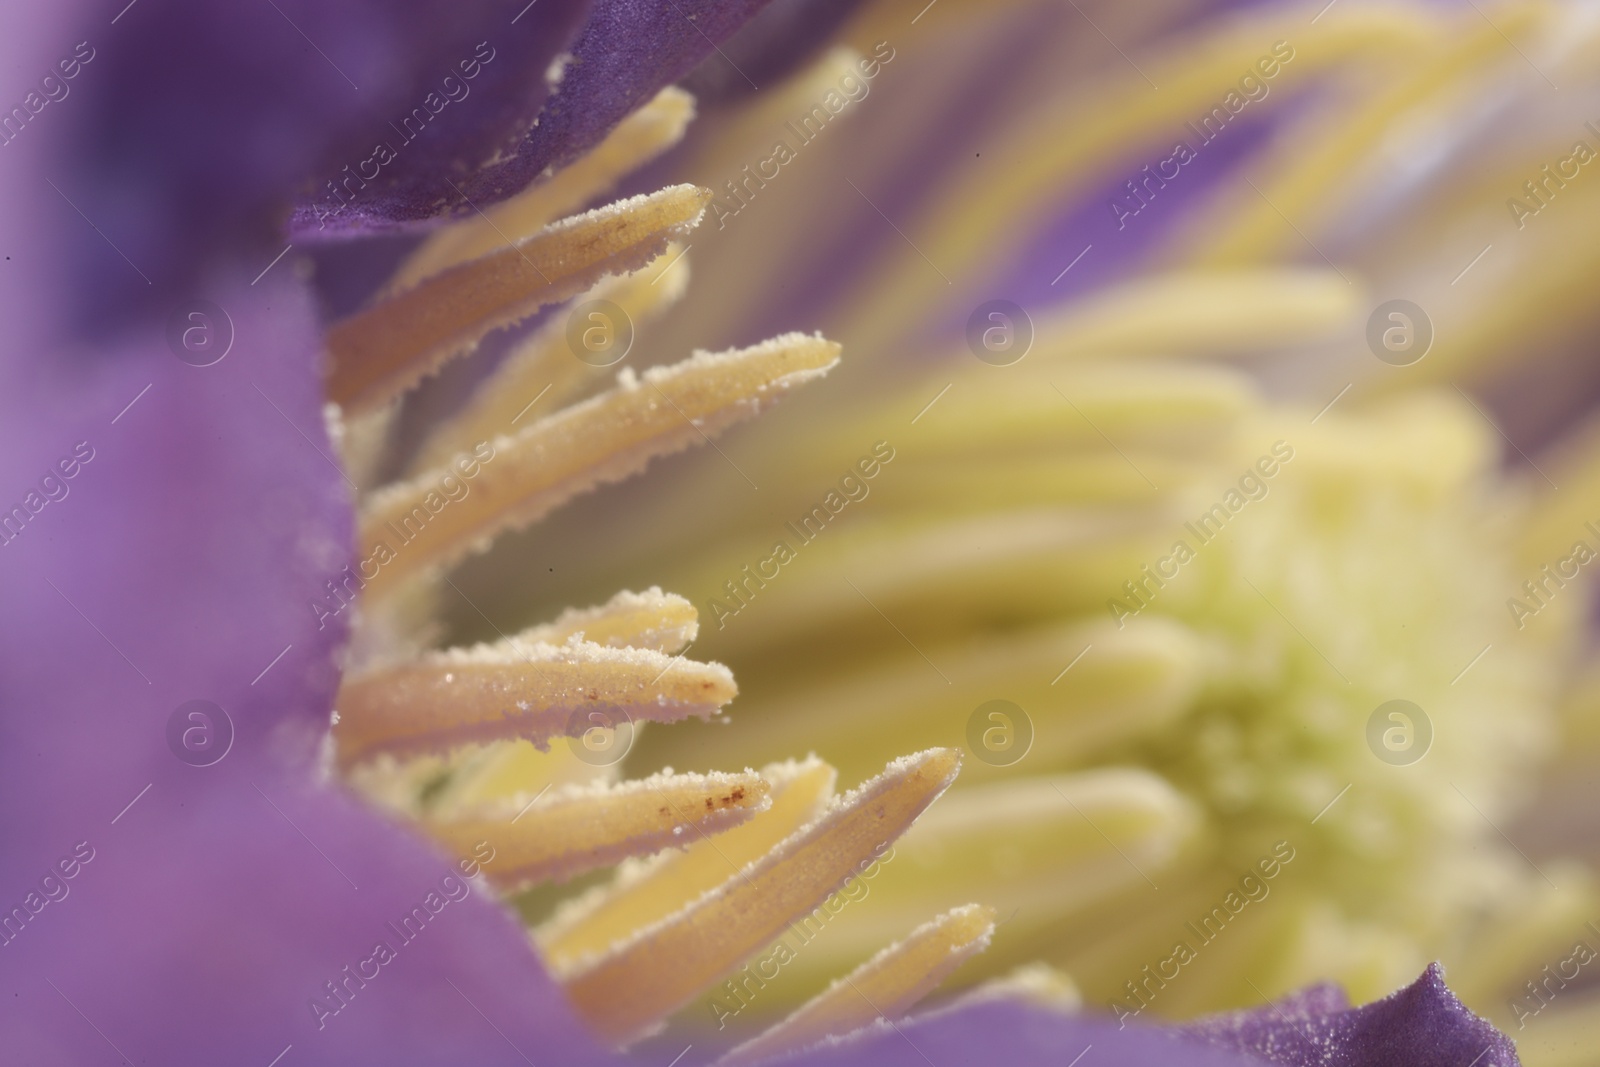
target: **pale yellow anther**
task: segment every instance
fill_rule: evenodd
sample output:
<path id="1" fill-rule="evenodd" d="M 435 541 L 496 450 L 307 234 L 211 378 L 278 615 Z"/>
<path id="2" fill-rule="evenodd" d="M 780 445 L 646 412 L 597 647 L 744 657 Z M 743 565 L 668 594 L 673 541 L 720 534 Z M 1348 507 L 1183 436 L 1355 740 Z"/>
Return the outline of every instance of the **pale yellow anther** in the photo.
<path id="1" fill-rule="evenodd" d="M 1124 899 L 1143 907 L 1159 891 L 1169 891 L 1163 874 L 1194 845 L 1205 825 L 1198 806 L 1157 774 L 1135 769 L 1095 769 L 1072 774 L 1026 776 L 994 784 L 957 788 L 931 809 L 880 864 L 871 884 L 873 908 L 844 908 L 830 922 L 828 939 L 814 941 L 785 969 L 795 982 L 828 980 L 853 964 L 860 946 L 885 943 L 899 935 L 904 914 L 933 914 L 982 896 L 1021 931 L 1046 927 L 1112 900 Z M 1023 960 L 1038 957 L 1040 946 L 1023 938 Z"/>
<path id="2" fill-rule="evenodd" d="M 486 842 L 495 857 L 482 868 L 492 882 L 509 890 L 547 881 L 563 881 L 581 873 L 676 846 L 681 847 L 744 822 L 767 806 L 768 785 L 752 770 L 740 773 L 674 774 L 667 772 L 618 784 L 600 783 L 586 787 L 570 785 L 530 797 L 516 796 L 492 805 L 454 812 L 449 818 L 425 820 L 425 829 L 455 855 L 475 854 L 480 842 Z"/>
<path id="3" fill-rule="evenodd" d="M 338 720 L 333 731 L 341 763 L 349 764 L 379 752 L 443 752 L 460 745 L 522 736 L 543 748 L 554 736 L 580 737 L 595 728 L 614 728 L 629 720 L 675 721 L 691 716 L 708 717 L 737 694 L 731 673 L 723 665 L 681 659 L 648 649 L 616 648 L 574 640 L 560 646 L 545 644 L 524 645 L 511 640 L 427 654 L 419 659 L 366 672 L 346 680 L 336 700 Z"/>
<path id="4" fill-rule="evenodd" d="M 593 744 L 570 747 L 563 743 L 554 744 L 542 751 L 531 742 L 520 738 L 457 749 L 443 757 L 425 757 L 441 767 L 427 794 L 429 813 L 446 819 L 456 812 L 496 804 L 521 794 L 536 794 L 544 788 L 618 781 L 622 772 L 622 761 L 594 763 L 594 754 L 621 751 L 613 746 L 629 743 L 626 737 L 619 742 L 603 730 L 587 735 Z M 630 728 L 635 742 L 645 724 L 636 721 Z M 351 774 L 364 774 L 367 764 L 352 768 Z"/>
<path id="5" fill-rule="evenodd" d="M 919 649 L 886 650 L 866 668 L 818 676 L 799 671 L 768 692 L 747 692 L 750 714 L 741 718 L 738 730 L 679 732 L 659 738 L 664 758 L 681 761 L 692 757 L 717 763 L 750 758 L 763 759 L 810 744 L 826 747 L 845 776 L 869 773 L 883 752 L 968 735 L 970 721 L 1000 693 L 1011 707 L 988 713 L 978 734 L 998 747 L 967 766 L 966 781 L 1016 775 L 1008 765 L 1026 757 L 1026 769 L 1035 773 L 1081 764 L 1113 748 L 1153 736 L 1191 709 L 1208 677 L 1204 665 L 1208 648 L 1199 634 L 1170 618 L 1154 616 L 1116 624 L 1101 611 L 1087 619 L 980 639 L 967 637 L 951 643 L 919 643 Z"/>
<path id="6" fill-rule="evenodd" d="M 1013 618 L 1048 617 L 1072 610 L 1105 611 L 1108 574 L 1137 574 L 1141 565 L 1170 545 L 1170 517 L 1152 523 L 1152 516 L 1111 514 L 1035 507 L 946 520 L 912 517 L 828 533 L 806 549 L 812 573 L 827 576 L 808 581 L 770 583 L 746 610 L 761 626 L 737 624 L 719 611 L 720 598 L 708 608 L 707 631 L 715 633 L 720 656 L 749 655 L 802 639 L 843 643 L 899 639 L 885 617 L 918 644 L 965 632 L 968 619 L 1004 602 Z M 724 582 L 738 575 L 720 558 L 677 585 L 695 596 L 726 597 Z"/>
<path id="7" fill-rule="evenodd" d="M 1478 73 L 1519 36 L 1525 39 L 1540 20 L 1542 4 L 1503 5 L 1495 19 L 1467 19 L 1460 30 L 1441 32 L 1436 46 L 1397 79 L 1379 81 L 1369 96 L 1352 105 L 1342 100 L 1324 120 L 1310 123 L 1278 139 L 1268 173 L 1256 180 L 1256 189 L 1245 188 L 1191 241 L 1193 263 L 1209 266 L 1244 264 L 1292 254 L 1298 241 L 1315 240 L 1344 219 L 1351 176 L 1386 158 L 1385 144 L 1419 109 L 1460 93 L 1460 78 Z M 1285 218 L 1296 220 L 1294 227 L 1285 223 Z"/>
<path id="8" fill-rule="evenodd" d="M 366 590 L 370 598 L 402 579 L 450 564 L 503 531 L 526 526 L 577 495 L 639 472 L 654 458 L 706 442 L 726 428 L 761 411 L 793 389 L 822 375 L 838 361 L 839 346 L 818 336 L 787 334 L 752 347 L 715 354 L 700 352 L 682 362 L 636 375 L 624 370 L 615 388 L 539 421 L 510 437 L 496 438 L 463 497 L 446 503 L 438 488 L 449 470 L 430 472 L 376 494 L 368 503 L 361 520 L 360 548 L 364 557 L 385 557 Z"/>
<path id="9" fill-rule="evenodd" d="M 608 367 L 621 360 L 624 337 L 675 304 L 687 289 L 690 271 L 682 246 L 674 242 L 644 269 L 604 280 L 574 300 L 572 314 L 592 301 L 609 301 L 615 308 L 591 309 L 575 331 L 580 345 L 592 334 L 600 348 L 594 352 L 574 349 L 568 313 L 559 313 L 517 346 L 477 388 L 463 409 L 435 426 L 410 466 L 414 472 L 445 464 L 455 455 L 472 450 L 474 444 L 510 434 L 550 413 L 607 372 Z"/>
<path id="10" fill-rule="evenodd" d="M 830 1037 L 841 1037 L 880 1020 L 893 1021 L 900 1018 L 966 960 L 986 948 L 994 931 L 995 909 L 983 905 L 971 904 L 955 908 L 914 929 L 905 939 L 888 946 L 773 1027 L 737 1047 L 717 1062 L 717 1067 L 751 1067 L 760 1062 L 807 1049 Z"/>
<path id="11" fill-rule="evenodd" d="M 329 399 L 347 409 L 371 410 L 390 403 L 453 357 L 471 350 L 485 334 L 531 315 L 541 307 L 575 297 L 605 276 L 639 269 L 698 223 L 711 194 L 691 185 L 680 185 L 617 202 L 552 224 L 519 242 L 506 242 L 494 250 L 387 297 L 331 327 L 327 334 L 329 365 L 326 386 Z"/>
<path id="12" fill-rule="evenodd" d="M 646 1034 L 666 1017 L 780 935 L 792 920 L 810 911 L 876 858 L 954 781 L 961 759 L 954 750 L 937 749 L 893 761 L 884 773 L 839 800 L 827 815 L 796 832 L 765 856 L 674 915 L 638 933 L 599 958 L 585 961 L 562 977 L 575 1009 L 602 1035 L 624 1045 Z"/>
<path id="13" fill-rule="evenodd" d="M 1107 96 L 1101 86 L 1059 94 L 1009 125 L 1014 131 L 1007 141 L 951 171 L 919 217 L 901 225 L 912 242 L 959 284 L 1001 262 L 1035 231 L 1037 220 L 1055 204 L 1069 203 L 1094 181 L 1103 180 L 1110 162 L 1170 148 L 1175 129 L 1216 104 L 1218 96 L 1278 40 L 1293 49 L 1294 58 L 1282 67 L 1282 79 L 1301 82 L 1357 59 L 1411 63 L 1416 49 L 1428 47 L 1439 32 L 1442 17 L 1425 8 L 1347 2 L 1335 5 L 1309 37 L 1280 10 L 1266 9 L 1245 18 L 1227 20 L 1222 28 L 1137 60 L 1159 92 L 1144 86 Z M 893 246 L 872 276 L 880 279 L 853 306 L 842 333 L 871 350 L 948 298 L 948 285 L 921 259 Z M 1263 113 L 1273 112 L 1294 97 L 1283 87 L 1262 102 Z M 1057 131 L 1055 136 L 1040 138 L 1040 129 Z"/>
<path id="14" fill-rule="evenodd" d="M 1022 965 L 1007 973 L 980 983 L 935 1009 L 931 1014 L 960 1010 L 971 1005 L 998 1001 L 1022 1002 L 1067 1014 L 1076 1013 L 1083 1005 L 1083 995 L 1069 975 L 1046 963 L 1033 962 Z"/>
<path id="15" fill-rule="evenodd" d="M 614 648 L 642 648 L 670 654 L 678 652 L 694 640 L 699 630 L 698 611 L 687 599 L 653 586 L 641 592 L 621 591 L 605 604 L 589 608 L 569 608 L 552 622 L 532 627 L 510 637 L 511 644 L 525 646 L 542 643 L 553 645 L 565 644 L 573 638 Z"/>
<path id="16" fill-rule="evenodd" d="M 1273 268 L 1256 270 L 1189 272 L 1154 275 L 1098 292 L 1036 322 L 1036 340 L 1026 359 L 1033 363 L 1143 355 L 1178 357 L 1235 356 L 1329 339 L 1342 330 L 1358 329 L 1371 305 L 1363 291 L 1331 269 Z"/>
<path id="17" fill-rule="evenodd" d="M 1259 408 L 1259 390 L 1244 374 L 1208 365 L 1152 364 L 1135 367 L 1100 365 L 1053 373 L 1046 366 L 1017 365 L 1024 381 L 968 372 L 956 383 L 961 392 L 945 398 L 952 402 L 916 441 L 917 456 L 969 455 L 974 449 L 992 453 L 1008 449 L 1032 454 L 1081 450 L 1133 453 L 1141 449 L 1185 449 L 1215 441 L 1245 414 Z M 1129 476 L 1143 481 L 1136 469 L 1129 468 Z"/>
<path id="18" fill-rule="evenodd" d="M 681 851 L 665 853 L 648 861 L 624 865 L 611 885 L 601 886 L 563 906 L 550 921 L 536 931 L 536 939 L 550 966 L 557 971 L 569 970 L 582 956 L 599 953 L 628 936 L 679 911 L 702 894 L 726 882 L 730 875 L 759 860 L 788 836 L 820 816 L 833 796 L 836 773 L 829 765 L 814 758 L 767 765 L 758 772 L 769 785 L 770 807 L 748 822 L 712 840 L 695 842 Z"/>

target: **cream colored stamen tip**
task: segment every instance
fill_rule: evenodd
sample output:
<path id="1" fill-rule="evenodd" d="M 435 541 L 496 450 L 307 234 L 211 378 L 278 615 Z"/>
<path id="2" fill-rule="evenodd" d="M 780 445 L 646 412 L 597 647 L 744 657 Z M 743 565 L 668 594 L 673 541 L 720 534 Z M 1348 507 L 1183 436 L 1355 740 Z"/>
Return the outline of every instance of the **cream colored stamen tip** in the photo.
<path id="1" fill-rule="evenodd" d="M 945 1002 L 930 1013 L 934 1015 L 958 1011 L 977 1005 L 998 1002 L 1022 1003 L 1066 1014 L 1077 1013 L 1083 1006 L 1082 994 L 1068 975 L 1046 963 L 1032 962 L 1018 967 L 1008 973 L 982 982 L 964 993 Z"/>
<path id="2" fill-rule="evenodd" d="M 552 223 L 526 238 L 450 268 L 383 299 L 330 327 L 326 336 L 329 359 L 325 382 L 329 398 L 347 408 L 373 410 L 396 399 L 453 357 L 472 349 L 485 334 L 528 317 L 542 306 L 574 297 L 604 276 L 638 269 L 657 256 L 670 240 L 682 238 L 699 223 L 713 196 L 710 190 L 685 184 L 611 203 Z"/>
<path id="3" fill-rule="evenodd" d="M 621 783 L 568 784 L 543 796 L 522 796 L 429 822 L 432 834 L 460 854 L 470 850 L 479 839 L 494 844 L 499 856 L 486 873 L 496 884 L 516 888 L 546 880 L 565 880 L 578 874 L 666 848 L 687 845 L 741 823 L 770 806 L 769 786 L 755 771 L 675 774 L 668 769 L 650 777 Z"/>
<path id="4" fill-rule="evenodd" d="M 717 1063 L 716 1067 L 746 1067 L 864 1030 L 879 1020 L 892 1020 L 905 1014 L 970 957 L 987 948 L 995 928 L 993 907 L 970 903 L 953 909 L 919 926 L 903 939 L 885 948 L 775 1026 L 736 1048 Z"/>
<path id="5" fill-rule="evenodd" d="M 886 776 L 904 780 L 926 777 L 941 781 L 947 785 L 954 780 L 961 767 L 962 759 L 959 749 L 939 747 L 901 757 L 891 762 L 884 772 Z"/>
<path id="6" fill-rule="evenodd" d="M 563 979 L 575 1009 L 599 1032 L 617 1044 L 629 1044 L 652 1032 L 666 1018 L 782 933 L 787 923 L 822 903 L 882 847 L 899 837 L 950 784 L 960 769 L 960 754 L 954 749 L 936 748 L 891 761 L 883 773 L 835 802 L 824 815 L 772 848 L 764 858 L 748 866 L 677 913 L 611 946 L 603 955 L 577 959 Z"/>
<path id="7" fill-rule="evenodd" d="M 770 384 L 756 387 L 758 392 L 775 387 L 787 388 L 825 373 L 840 361 L 843 346 L 818 334 L 789 332 L 749 347 L 712 352 L 697 349 L 689 359 L 668 366 L 652 368 L 644 372 L 642 379 L 645 384 L 662 384 L 680 377 L 726 369 L 737 371 L 747 367 L 771 378 Z M 618 378 L 625 387 L 629 380 L 625 375 Z"/>
<path id="8" fill-rule="evenodd" d="M 960 944 L 988 937 L 993 931 L 997 910 L 990 905 L 974 903 L 960 906 L 934 920 L 931 925 L 949 928 L 951 941 Z"/>

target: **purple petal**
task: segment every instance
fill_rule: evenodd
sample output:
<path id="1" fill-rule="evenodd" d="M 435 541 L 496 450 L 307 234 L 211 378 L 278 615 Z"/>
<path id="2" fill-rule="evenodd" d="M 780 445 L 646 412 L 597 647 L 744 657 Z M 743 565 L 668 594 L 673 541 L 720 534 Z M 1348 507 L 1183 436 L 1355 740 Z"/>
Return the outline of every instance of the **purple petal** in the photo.
<path id="1" fill-rule="evenodd" d="M 24 70 L 45 70 L 81 40 L 94 55 L 70 84 L 71 93 L 29 125 L 72 131 L 48 174 L 153 285 L 149 290 L 120 262 L 102 263 L 100 236 L 83 239 L 78 281 L 96 295 L 95 318 L 105 321 L 107 291 L 124 317 L 137 299 L 181 297 L 217 259 L 282 248 L 281 225 L 295 190 L 308 191 L 370 158 L 375 143 L 445 84 L 483 41 L 498 52 L 461 103 L 453 103 L 382 175 L 403 194 L 450 195 L 441 175 L 464 172 L 519 135 L 544 98 L 543 69 L 583 18 L 583 0 L 543 0 L 513 27 L 506 4 L 367 0 L 335 4 L 290 0 L 225 5 L 193 1 L 132 5 L 111 26 L 100 8 L 60 32 Z M 11 152 L 38 138 L 30 127 Z"/>
<path id="2" fill-rule="evenodd" d="M 746 77 L 767 86 L 786 78 L 832 40 L 836 31 L 862 6 L 861 0 L 773 0 L 721 46 L 720 53 L 704 60 L 683 80 L 683 86 L 693 93 L 702 108 L 711 103 L 742 98 L 756 91 Z"/>
<path id="3" fill-rule="evenodd" d="M 1416 982 L 1377 1002 L 1353 1010 L 1346 1007 L 1342 993 L 1329 986 L 1316 987 L 1265 1008 L 1209 1018 L 1183 1029 L 1217 1047 L 1250 1052 L 1287 1067 L 1451 1067 L 1518 1067 L 1514 1044 L 1486 1021 L 1472 1014 L 1447 988 L 1440 965 L 1432 964 Z"/>
<path id="4" fill-rule="evenodd" d="M 474 195 L 489 199 L 504 197 L 523 188 L 546 167 L 563 167 L 599 142 L 614 125 L 661 89 L 687 74 L 765 4 L 768 0 L 599 0 L 575 44 L 559 90 L 514 158 L 472 177 Z"/>
<path id="5" fill-rule="evenodd" d="M 598 0 L 572 47 L 559 86 L 538 115 L 537 126 L 525 121 L 526 135 L 517 144 L 498 150 L 493 161 L 470 173 L 457 174 L 446 194 L 438 194 L 430 182 L 448 175 L 435 175 L 414 186 L 409 184 L 369 203 L 366 192 L 337 220 L 342 233 L 375 232 L 449 215 L 462 215 L 515 194 L 550 170 L 562 168 L 596 144 L 621 120 L 663 88 L 689 73 L 768 0 Z M 319 217 L 308 202 L 300 204 L 293 217 L 294 232 L 308 234 L 319 229 Z M 452 141 L 451 169 L 463 154 Z M 503 115 L 518 114 L 520 105 L 504 107 Z M 528 100 L 525 87 L 500 86 L 517 89 Z"/>
<path id="6" fill-rule="evenodd" d="M 436 59 L 425 65 L 411 64 L 418 79 L 395 112 L 348 143 L 348 158 L 336 161 L 294 210 L 290 231 L 304 237 L 342 237 L 393 229 L 395 224 L 463 214 L 517 191 L 535 176 L 532 169 L 511 184 L 484 185 L 483 169 L 489 160 L 514 159 L 551 93 L 545 73 L 582 26 L 590 8 L 586 0 L 546 0 L 517 10 L 495 0 L 476 0 L 472 5 L 430 5 L 432 11 L 448 13 L 436 28 L 442 40 L 429 47 Z"/>
<path id="7" fill-rule="evenodd" d="M 1125 1029 L 1101 1018 L 1069 1015 L 1015 1002 L 990 1002 L 928 1015 L 891 1026 L 880 1024 L 859 1036 L 813 1052 L 793 1061 L 812 1067 L 942 1067 L 1018 1067 L 1049 1064 L 1066 1067 L 1084 1054 L 1084 1067 L 1094 1064 L 1139 1067 L 1259 1067 L 1261 1062 L 1248 1055 L 1177 1038 L 1171 1032 L 1130 1026 Z"/>
<path id="8" fill-rule="evenodd" d="M 312 757 L 326 732 L 344 616 L 323 627 L 309 604 L 345 560 L 351 530 L 348 497 L 321 423 L 317 323 L 290 267 L 281 264 L 254 286 L 242 275 L 210 286 L 232 325 L 233 346 L 216 365 L 192 367 L 169 352 L 163 322 L 150 322 L 113 350 L 0 364 L 0 452 L 7 509 L 36 489 L 45 502 L 0 549 L 0 669 L 5 699 L 0 758 L 0 806 L 9 827 L 0 866 L 0 913 L 12 919 L 0 942 L 0 1029 L 16 1062 L 267 1063 L 292 1043 L 294 1063 L 419 1062 L 523 1063 L 522 1055 L 578 1064 L 598 1056 L 540 966 L 518 923 L 481 888 L 468 885 L 448 858 L 318 781 Z M 220 716 L 190 721 L 199 757 L 168 731 L 173 712 L 191 699 L 213 702 L 233 725 L 232 744 L 209 766 L 202 741 L 224 735 Z M 370 957 L 381 939 L 397 953 L 363 986 L 352 980 L 339 1012 L 319 1020 L 311 1000 Z M 391 930 L 433 891 L 449 901 L 409 944 Z M 70 479 L 56 465 L 81 442 Z"/>
<path id="9" fill-rule="evenodd" d="M 659 3 L 636 0 L 597 0 L 571 49 L 557 92 L 543 100 L 544 85 L 506 76 L 509 70 L 541 76 L 565 38 L 566 15 L 548 14 L 536 31 L 516 38 L 524 58 L 494 69 L 493 81 L 481 86 L 480 110 L 487 116 L 478 130 L 447 134 L 428 153 L 434 157 L 422 170 L 384 166 L 380 184 L 358 182 L 347 205 L 332 200 L 322 187 L 295 209 L 291 224 L 294 234 L 373 234 L 474 211 L 513 195 L 548 173 L 567 165 L 600 142 L 630 112 L 693 69 L 767 2 L 763 0 L 671 0 Z M 408 131 L 399 129 L 387 145 L 396 158 L 406 152 Z M 510 125 L 526 132 L 519 142 L 503 143 Z M 368 171 L 382 155 L 375 143 Z M 494 160 L 468 170 L 490 154 Z"/>

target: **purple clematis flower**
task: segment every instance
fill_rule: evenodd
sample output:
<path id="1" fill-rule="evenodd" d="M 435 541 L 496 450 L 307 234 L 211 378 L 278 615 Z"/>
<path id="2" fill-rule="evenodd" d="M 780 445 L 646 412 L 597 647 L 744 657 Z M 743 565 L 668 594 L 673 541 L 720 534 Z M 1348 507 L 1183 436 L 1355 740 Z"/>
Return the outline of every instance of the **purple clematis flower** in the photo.
<path id="1" fill-rule="evenodd" d="M 380 233 L 477 211 L 580 157 L 641 102 L 684 75 L 761 6 L 759 2 L 465 4 L 155 4 L 8 9 L 3 16 L 5 272 L 0 298 L 10 348 L 0 366 L 0 602 L 6 609 L 0 652 L 0 809 L 7 825 L 0 857 L 0 1037 L 7 1062 L 34 1064 L 592 1064 L 629 1062 L 593 1037 L 542 964 L 520 923 L 462 866 L 405 826 L 358 801 L 330 775 L 327 738 L 348 621 L 307 611 L 352 558 L 352 491 L 323 421 L 323 323 L 311 288 L 282 253 L 305 239 Z M 1350 1011 L 1325 991 L 1270 1009 L 1173 1032 L 1134 1029 L 1018 1003 L 983 1003 L 871 1031 L 806 1056 L 814 1064 L 1062 1063 L 1089 1046 L 1116 1064 L 1426 1064 L 1514 1065 L 1510 1044 L 1458 1005 L 1434 970 L 1391 1000 Z M 394 926 L 425 901 L 435 921 L 399 937 Z M 331 1019 L 307 1005 L 336 988 L 340 1009 Z M 379 941 L 393 948 L 369 970 Z"/>

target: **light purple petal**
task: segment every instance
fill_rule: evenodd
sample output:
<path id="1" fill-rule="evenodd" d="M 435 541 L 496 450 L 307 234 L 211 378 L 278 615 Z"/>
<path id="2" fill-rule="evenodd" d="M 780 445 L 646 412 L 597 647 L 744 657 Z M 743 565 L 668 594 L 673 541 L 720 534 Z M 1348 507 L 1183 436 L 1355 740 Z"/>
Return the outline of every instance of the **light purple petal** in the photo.
<path id="1" fill-rule="evenodd" d="M 810 1067 L 963 1067 L 1056 1065 L 1066 1067 L 1082 1054 L 1084 1067 L 1096 1064 L 1124 1067 L 1261 1067 L 1260 1061 L 1243 1054 L 1177 1038 L 1171 1033 L 1145 1027 L 1122 1028 L 1102 1018 L 1068 1015 L 1015 1002 L 991 1002 L 930 1015 L 889 1026 L 882 1023 L 866 1034 L 792 1060 Z"/>
<path id="2" fill-rule="evenodd" d="M 209 287 L 233 325 L 233 347 L 215 366 L 191 367 L 168 351 L 163 322 L 149 323 L 113 349 L 60 352 L 50 363 L 11 360 L 0 367 L 0 479 L 14 504 L 81 441 L 93 455 L 46 505 L 0 548 L 0 672 L 5 700 L 0 755 L 0 807 L 8 826 L 0 867 L 0 910 L 66 893 L 20 922 L 0 952 L 0 1031 L 17 1062 L 213 1062 L 265 1064 L 290 1044 L 296 1064 L 402 1063 L 522 1063 L 522 1055 L 579 1064 L 597 1055 L 531 951 L 521 926 L 479 886 L 444 907 L 409 945 L 390 929 L 452 874 L 454 862 L 317 779 L 313 758 L 328 725 L 343 617 L 323 627 L 309 604 L 343 563 L 351 525 L 347 492 L 322 426 L 315 323 L 305 294 L 282 264 L 253 287 L 242 275 Z M 199 698 L 221 706 L 235 729 L 231 747 L 218 763 L 193 767 L 169 748 L 168 720 L 182 703 Z M 310 1001 L 384 940 L 398 956 L 320 1028 Z M 76 848 L 94 856 L 69 878 L 44 879 Z"/>

